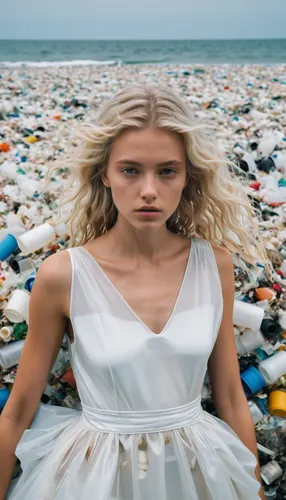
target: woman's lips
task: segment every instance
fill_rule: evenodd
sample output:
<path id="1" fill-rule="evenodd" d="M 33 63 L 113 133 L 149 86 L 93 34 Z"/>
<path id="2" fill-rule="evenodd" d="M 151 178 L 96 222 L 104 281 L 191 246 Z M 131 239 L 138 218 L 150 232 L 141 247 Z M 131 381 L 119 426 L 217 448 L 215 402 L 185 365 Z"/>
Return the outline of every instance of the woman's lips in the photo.
<path id="1" fill-rule="evenodd" d="M 162 212 L 158 211 L 147 211 L 141 210 L 143 211 L 136 211 L 140 216 L 145 217 L 153 217 L 157 216 Z"/>

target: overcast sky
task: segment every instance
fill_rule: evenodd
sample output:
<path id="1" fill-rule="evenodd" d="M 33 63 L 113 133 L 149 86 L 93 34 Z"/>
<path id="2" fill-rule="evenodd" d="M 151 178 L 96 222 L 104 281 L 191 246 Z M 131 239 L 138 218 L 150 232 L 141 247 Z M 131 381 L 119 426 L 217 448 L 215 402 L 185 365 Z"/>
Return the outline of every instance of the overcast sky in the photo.
<path id="1" fill-rule="evenodd" d="M 0 39 L 11 39 L 200 39 L 259 38 L 286 38 L 286 0 L 136 0 L 4 0 L 1 10 Z"/>

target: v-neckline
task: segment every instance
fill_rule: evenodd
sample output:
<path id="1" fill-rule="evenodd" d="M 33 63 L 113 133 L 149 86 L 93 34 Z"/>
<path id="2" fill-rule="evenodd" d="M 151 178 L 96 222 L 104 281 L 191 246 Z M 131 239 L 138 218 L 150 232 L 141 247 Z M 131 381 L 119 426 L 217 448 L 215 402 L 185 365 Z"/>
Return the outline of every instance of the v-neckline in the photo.
<path id="1" fill-rule="evenodd" d="M 102 274 L 103 276 L 110 285 L 117 295 L 127 307 L 129 310 L 138 321 L 152 336 L 156 337 L 160 337 L 164 335 L 167 329 L 175 314 L 179 302 L 182 295 L 189 269 L 192 258 L 194 242 L 194 238 L 190 239 L 188 256 L 182 281 L 177 295 L 176 300 L 170 315 L 164 327 L 160 333 L 156 333 L 151 330 L 146 324 L 137 314 L 122 295 L 114 284 L 102 268 L 98 263 L 94 256 L 87 250 L 83 246 L 77 247 L 80 249 L 90 258 Z"/>

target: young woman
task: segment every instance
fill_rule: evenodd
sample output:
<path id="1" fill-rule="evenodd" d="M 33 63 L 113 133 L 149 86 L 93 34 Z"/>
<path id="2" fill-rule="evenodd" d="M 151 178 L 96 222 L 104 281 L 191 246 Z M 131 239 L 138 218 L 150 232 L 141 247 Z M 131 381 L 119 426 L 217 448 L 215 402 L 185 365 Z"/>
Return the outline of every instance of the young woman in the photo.
<path id="1" fill-rule="evenodd" d="M 255 222 L 255 214 L 242 188 L 229 169 L 229 163 L 220 152 L 209 132 L 193 121 L 188 104 L 170 90 L 157 87 L 137 86 L 122 91 L 102 106 L 95 122 L 83 125 L 73 139 L 65 158 L 51 168 L 70 167 L 72 174 L 64 192 L 71 211 L 67 218 L 71 236 L 70 248 L 47 258 L 39 268 L 31 296 L 29 328 L 14 387 L 0 419 L 1 500 L 5 498 L 16 455 L 21 461 L 23 473 L 9 499 L 17 500 L 252 500 L 263 498 L 253 421 L 241 383 L 233 331 L 234 279 L 232 253 L 237 253 L 252 265 L 259 261 L 270 268 Z M 68 336 L 70 356 L 83 411 L 39 405 L 41 394 L 66 332 Z M 219 418 L 206 413 L 201 407 L 201 388 L 208 368 L 214 401 Z"/>

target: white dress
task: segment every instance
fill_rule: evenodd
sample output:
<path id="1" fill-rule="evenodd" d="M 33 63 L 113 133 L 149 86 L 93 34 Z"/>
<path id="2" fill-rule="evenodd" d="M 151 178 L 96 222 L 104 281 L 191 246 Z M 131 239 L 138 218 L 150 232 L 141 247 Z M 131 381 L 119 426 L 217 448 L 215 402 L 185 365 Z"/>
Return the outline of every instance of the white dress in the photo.
<path id="1" fill-rule="evenodd" d="M 159 334 L 153 333 L 134 312 L 89 252 L 82 247 L 69 249 L 72 265 L 72 284 L 70 310 L 75 340 L 69 347 L 71 361 L 82 406 L 82 411 L 40 404 L 31 428 L 25 431 L 16 449 L 16 454 L 20 460 L 23 472 L 16 486 L 10 494 L 10 500 L 258 500 L 260 485 L 255 476 L 256 458 L 226 423 L 203 410 L 201 404 L 201 392 L 206 372 L 208 359 L 215 344 L 222 316 L 223 304 L 221 285 L 213 250 L 207 241 L 192 237 L 187 267 L 174 309 L 163 331 Z"/>

